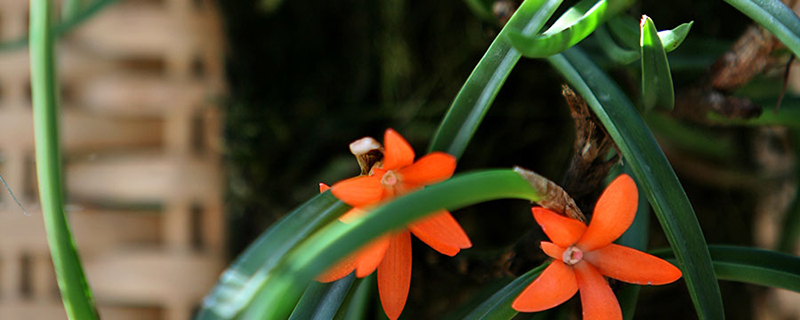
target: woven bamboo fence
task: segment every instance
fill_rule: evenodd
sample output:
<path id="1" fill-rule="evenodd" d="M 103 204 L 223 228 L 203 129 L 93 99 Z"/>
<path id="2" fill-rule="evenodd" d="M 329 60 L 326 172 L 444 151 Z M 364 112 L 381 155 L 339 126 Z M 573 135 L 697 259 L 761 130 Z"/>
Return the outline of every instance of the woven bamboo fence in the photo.
<path id="1" fill-rule="evenodd" d="M 223 267 L 225 240 L 221 193 L 221 173 L 218 135 L 219 114 L 212 101 L 222 92 L 221 31 L 213 1 L 175 0 L 149 1 L 117 1 L 59 41 L 58 52 L 62 105 L 62 134 L 69 220 L 103 319 L 188 319 Z M 33 138 L 27 49 L 0 53 L 0 171 L 31 215 L 26 217 L 4 189 L 0 194 L 0 319 L 65 319 L 66 315 L 60 301 L 48 250 L 38 200 L 33 159 Z M 28 0 L 0 0 L 0 37 L 4 42 L 27 35 Z"/>

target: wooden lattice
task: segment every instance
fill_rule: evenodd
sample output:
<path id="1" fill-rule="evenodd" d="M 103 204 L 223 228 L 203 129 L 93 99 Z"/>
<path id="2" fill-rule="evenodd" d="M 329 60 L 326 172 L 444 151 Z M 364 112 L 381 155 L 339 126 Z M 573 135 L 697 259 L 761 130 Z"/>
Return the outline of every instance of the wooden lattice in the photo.
<path id="1" fill-rule="evenodd" d="M 104 319 L 188 319 L 204 294 L 210 289 L 224 264 L 224 221 L 222 213 L 218 131 L 219 115 L 213 103 L 222 91 L 221 35 L 213 1 L 175 0 L 133 0 L 115 3 L 66 36 L 58 45 L 59 77 L 62 88 L 62 130 L 69 217 L 91 287 Z M 0 194 L 0 319 L 62 319 L 66 317 L 59 299 L 38 205 L 33 158 L 33 142 L 28 53 L 24 49 L 0 53 L 0 171 L 32 215 L 25 216 L 4 190 Z M 27 34 L 28 0 L 0 0 L 0 39 L 7 42 Z"/>

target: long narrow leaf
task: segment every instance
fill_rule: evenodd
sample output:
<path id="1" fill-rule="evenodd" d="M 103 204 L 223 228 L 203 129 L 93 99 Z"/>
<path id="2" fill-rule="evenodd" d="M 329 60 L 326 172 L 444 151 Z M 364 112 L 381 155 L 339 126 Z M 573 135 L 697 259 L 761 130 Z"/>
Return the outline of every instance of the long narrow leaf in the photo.
<path id="1" fill-rule="evenodd" d="M 800 20 L 795 13 L 780 0 L 724 0 L 728 3 L 757 22 L 771 32 L 796 55 L 800 57 Z"/>
<path id="2" fill-rule="evenodd" d="M 306 320 L 310 319 L 317 320 L 329 320 L 334 318 L 348 293 L 355 278 L 355 274 L 353 273 L 348 276 L 332 283 L 326 283 L 312 282 L 308 287 L 289 318 L 289 320 Z"/>
<path id="3" fill-rule="evenodd" d="M 547 59 L 585 99 L 617 145 L 626 161 L 630 164 L 636 178 L 643 186 L 670 244 L 677 254 L 679 265 L 698 313 L 701 319 L 722 319 L 724 315 L 721 296 L 703 234 L 690 203 L 672 168 L 647 127 L 631 103 L 624 94 L 608 76 L 577 48 L 573 49 Z"/>
<path id="4" fill-rule="evenodd" d="M 529 0 L 524 1 L 495 39 L 470 75 L 458 94 L 438 129 L 430 145 L 430 151 L 442 151 L 460 158 L 503 84 L 521 56 L 517 50 L 513 49 L 506 36 L 510 29 L 522 30 L 522 34 L 533 34 L 539 31 L 554 12 L 562 0 Z"/>
<path id="5" fill-rule="evenodd" d="M 641 54 L 642 90 L 643 103 L 646 110 L 650 110 L 657 105 L 671 111 L 674 106 L 674 90 L 669 65 L 664 48 L 659 37 L 654 22 L 648 17 L 643 15 L 641 26 L 640 49 Z"/>
<path id="6" fill-rule="evenodd" d="M 782 253 L 755 248 L 734 246 L 712 245 L 708 247 L 713 260 L 716 275 L 722 280 L 742 282 L 790 290 L 800 293 L 800 257 Z M 669 250 L 659 250 L 653 253 L 668 259 L 675 257 Z"/>
<path id="7" fill-rule="evenodd" d="M 54 56 L 55 38 L 50 24 L 52 12 L 52 2 L 47 0 L 30 0 L 30 37 L 31 41 L 30 56 L 36 168 L 40 200 L 47 238 L 61 296 L 67 315 L 71 319 L 97 319 L 98 317 L 91 291 L 87 283 L 78 253 L 65 216 L 61 163 L 61 150 L 59 136 L 59 114 L 57 76 Z"/>
<path id="8" fill-rule="evenodd" d="M 119 0 L 96 0 L 85 6 L 75 13 L 70 13 L 70 17 L 62 22 L 52 27 L 57 37 L 63 36 L 71 31 L 76 27 L 104 9 L 106 7 L 118 1 Z M 29 37 L 24 36 L 17 39 L 1 43 L 0 44 L 0 52 L 8 50 L 13 50 L 25 47 L 29 41 Z"/>
<path id="9" fill-rule="evenodd" d="M 374 274 L 367 277 L 359 279 L 356 279 L 354 287 L 349 294 L 334 319 L 337 320 L 360 320 L 364 319 L 368 310 L 372 295 L 371 294 L 375 276 Z"/>
<path id="10" fill-rule="evenodd" d="M 578 43 L 588 36 L 601 24 L 632 4 L 632 0 L 583 0 L 568 10 L 545 32 L 537 36 L 530 36 L 515 30 L 510 30 L 508 36 L 513 46 L 525 56 L 532 58 L 544 58 L 562 52 Z"/>
<path id="11" fill-rule="evenodd" d="M 261 319 L 283 319 L 296 300 L 302 288 L 315 276 L 324 271 L 327 267 L 355 250 L 360 246 L 384 233 L 401 228 L 411 222 L 443 208 L 453 210 L 484 201 L 505 198 L 516 198 L 537 201 L 540 197 L 527 181 L 517 173 L 511 170 L 488 170 L 479 172 L 458 175 L 449 180 L 406 195 L 376 209 L 362 219 L 351 224 L 331 224 L 316 233 L 290 253 L 274 272 L 267 275 L 268 281 L 264 286 L 270 290 L 263 290 L 253 315 Z"/>
<path id="12" fill-rule="evenodd" d="M 612 25 L 611 21 L 605 26 L 600 26 L 595 32 L 600 47 L 612 61 L 622 64 L 628 64 L 639 59 L 641 50 L 626 48 L 624 43 L 621 44 L 610 34 L 608 26 Z M 673 29 L 660 31 L 657 33 L 666 52 L 670 52 L 678 48 L 688 35 L 694 21 L 688 23 L 684 23 Z M 640 38 L 638 29 L 632 35 L 637 40 Z"/>
<path id="13" fill-rule="evenodd" d="M 264 233 L 224 271 L 220 278 L 219 282 L 204 300 L 198 319 L 230 319 L 236 316 L 253 298 L 266 279 L 264 274 L 275 267 L 284 255 L 313 232 L 335 219 L 350 208 L 327 192 L 316 196 L 294 210 Z"/>
<path id="14" fill-rule="evenodd" d="M 495 320 L 506 319 L 512 319 L 518 312 L 510 307 L 513 301 L 532 281 L 536 279 L 539 275 L 550 262 L 547 262 L 527 272 L 504 287 L 474 309 L 463 319 L 490 319 Z"/>

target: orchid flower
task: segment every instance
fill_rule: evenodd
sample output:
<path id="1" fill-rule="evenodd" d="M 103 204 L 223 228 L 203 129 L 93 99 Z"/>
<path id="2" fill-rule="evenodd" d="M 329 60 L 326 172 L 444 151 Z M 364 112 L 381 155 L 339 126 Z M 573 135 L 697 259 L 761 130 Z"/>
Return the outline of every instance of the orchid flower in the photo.
<path id="1" fill-rule="evenodd" d="M 355 271 L 357 277 L 364 277 L 377 270 L 378 289 L 383 308 L 387 316 L 393 320 L 398 318 L 404 308 L 410 287 L 412 258 L 410 233 L 412 233 L 435 250 L 449 256 L 453 256 L 463 249 L 471 247 L 471 242 L 459 224 L 448 211 L 442 210 L 407 226 L 408 228 L 384 235 L 332 267 L 316 279 L 322 282 L 335 281 Z M 363 214 L 371 208 L 396 197 L 447 179 L 454 173 L 456 161 L 453 156 L 440 152 L 433 152 L 415 161 L 415 154 L 412 148 L 402 136 L 392 129 L 387 129 L 384 138 L 384 153 L 382 161 L 375 165 L 368 174 L 338 182 L 331 187 L 332 195 L 355 208 L 343 216 L 340 221 L 347 223 L 356 216 Z"/>
<path id="2" fill-rule="evenodd" d="M 566 301 L 580 291 L 583 319 L 622 319 L 622 313 L 617 299 L 604 276 L 630 283 L 645 285 L 659 285 L 674 282 L 682 276 L 679 269 L 662 259 L 637 250 L 612 243 L 627 230 L 635 217 L 638 201 L 638 192 L 634 181 L 627 175 L 621 175 L 613 181 L 601 195 L 596 203 L 591 221 L 588 228 L 584 223 L 558 214 L 550 210 L 537 207 L 532 209 L 534 218 L 552 242 L 543 241 L 540 246 L 546 254 L 555 260 L 512 302 L 513 309 L 522 312 L 536 312 L 552 308 Z"/>

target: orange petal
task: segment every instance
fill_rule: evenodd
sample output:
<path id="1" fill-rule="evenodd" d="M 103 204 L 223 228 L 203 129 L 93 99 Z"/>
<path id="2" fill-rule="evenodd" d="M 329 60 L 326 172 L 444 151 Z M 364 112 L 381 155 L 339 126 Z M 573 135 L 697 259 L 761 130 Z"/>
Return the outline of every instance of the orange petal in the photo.
<path id="1" fill-rule="evenodd" d="M 384 310 L 389 319 L 396 320 L 400 315 L 405 305 L 409 291 L 411 278 L 412 257 L 410 235 L 408 231 L 402 231 L 391 239 L 383 260 L 378 267 L 377 279 L 380 299 Z"/>
<path id="2" fill-rule="evenodd" d="M 323 283 L 327 283 L 335 281 L 343 278 L 353 272 L 356 267 L 356 260 L 355 255 L 351 255 L 346 257 L 341 261 L 331 267 L 322 274 L 318 276 L 316 280 Z"/>
<path id="3" fill-rule="evenodd" d="M 437 251 L 448 256 L 453 256 L 463 249 L 470 248 L 472 245 L 468 237 L 459 224 L 448 211 L 443 210 L 412 224 L 409 227 L 410 231 L 421 240 Z"/>
<path id="4" fill-rule="evenodd" d="M 390 243 L 391 237 L 387 235 L 388 236 L 381 236 L 369 244 L 358 252 L 356 271 L 356 276 L 360 278 L 366 277 L 377 269 L 384 257 L 386 251 Z"/>
<path id="5" fill-rule="evenodd" d="M 554 261 L 542 272 L 538 278 L 525 288 L 519 296 L 512 302 L 512 308 L 521 312 L 536 312 L 552 308 L 570 299 L 578 290 L 578 284 L 572 268 L 559 261 Z"/>
<path id="6" fill-rule="evenodd" d="M 323 183 L 319 183 L 319 192 L 322 193 L 330 189 L 330 188 L 327 184 Z"/>
<path id="7" fill-rule="evenodd" d="M 456 165 L 456 158 L 444 152 L 434 152 L 421 158 L 409 166 L 401 169 L 398 172 L 402 178 L 403 183 L 415 186 L 421 186 L 433 184 L 443 181 L 449 178 L 453 175 Z"/>
<path id="8" fill-rule="evenodd" d="M 382 168 L 388 170 L 396 170 L 412 164 L 414 160 L 415 154 L 412 147 L 408 143 L 401 135 L 392 129 L 387 129 L 385 133 L 384 140 L 385 149 L 384 154 L 384 158 Z"/>
<path id="9" fill-rule="evenodd" d="M 603 275 L 626 282 L 643 285 L 660 285 L 673 282 L 680 278 L 682 274 L 680 270 L 665 260 L 637 250 L 619 245 L 612 244 L 594 251 L 584 253 L 584 259 L 589 262 Z"/>
<path id="10" fill-rule="evenodd" d="M 543 241 L 540 244 L 540 246 L 545 253 L 552 258 L 559 261 L 563 261 L 563 254 L 566 249 L 555 244 L 551 242 Z"/>
<path id="11" fill-rule="evenodd" d="M 379 202 L 383 193 L 383 188 L 378 177 L 372 176 L 360 176 L 338 182 L 332 186 L 331 191 L 337 198 L 351 206 L 359 207 Z"/>
<path id="12" fill-rule="evenodd" d="M 587 228 L 585 224 L 577 220 L 560 215 L 548 209 L 535 206 L 532 210 L 534 218 L 551 240 L 556 244 L 562 247 L 568 247 L 576 243 L 584 233 Z"/>
<path id="13" fill-rule="evenodd" d="M 593 266 L 584 260 L 574 265 L 574 269 L 580 291 L 580 295 L 584 320 L 622 320 L 622 315 L 621 309 L 615 295 L 605 279 Z"/>
<path id="14" fill-rule="evenodd" d="M 632 222 L 636 213 L 638 202 L 638 193 L 635 182 L 630 176 L 623 174 L 616 178 L 604 191 L 599 198 L 595 206 L 593 215 L 590 224 L 583 236 L 578 242 L 579 248 L 585 252 L 594 250 L 607 245 L 615 240 L 625 232 Z"/>

